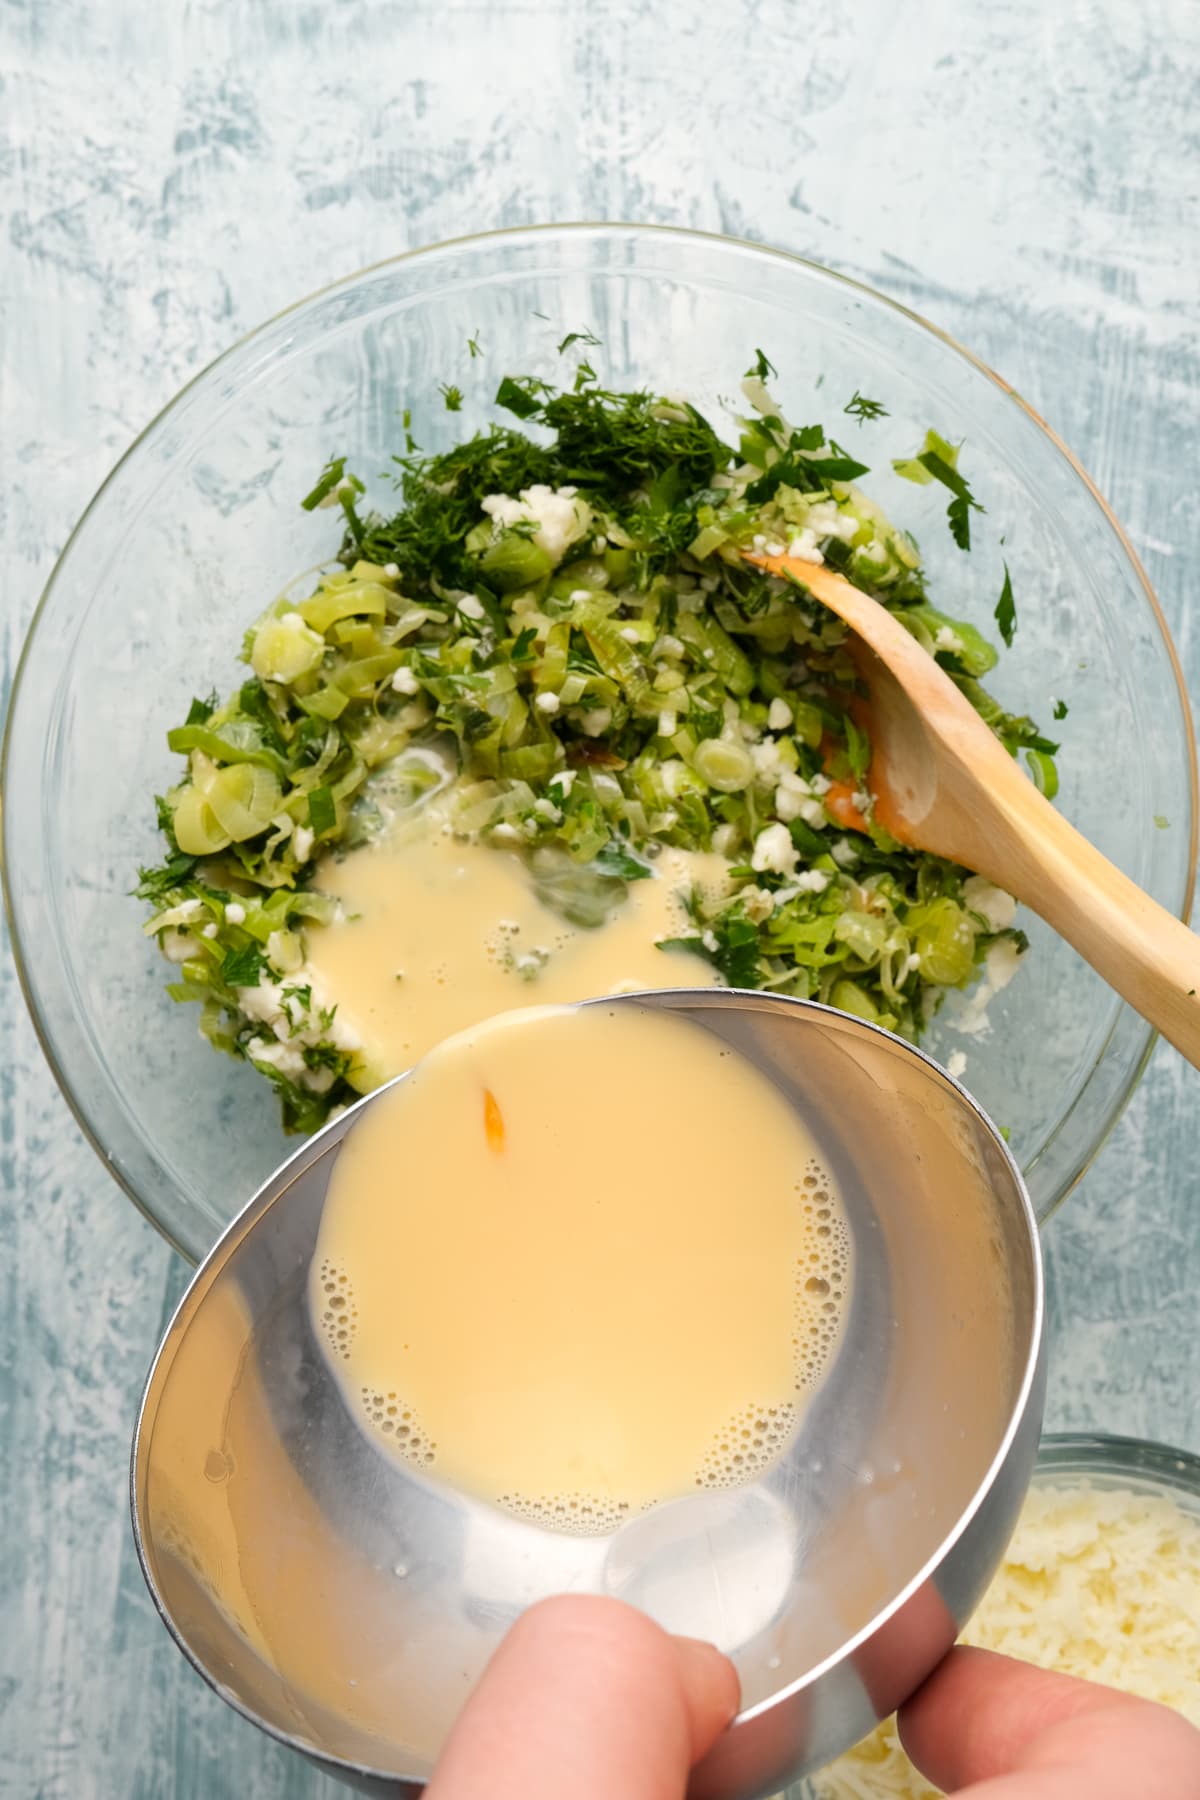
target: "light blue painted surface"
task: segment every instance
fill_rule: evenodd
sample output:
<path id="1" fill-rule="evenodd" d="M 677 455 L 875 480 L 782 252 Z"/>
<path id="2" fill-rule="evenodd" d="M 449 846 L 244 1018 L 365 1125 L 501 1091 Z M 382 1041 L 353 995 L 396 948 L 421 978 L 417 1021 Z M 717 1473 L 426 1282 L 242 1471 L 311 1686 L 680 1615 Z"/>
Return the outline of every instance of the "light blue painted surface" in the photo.
<path id="1" fill-rule="evenodd" d="M 556 218 L 639 217 L 753 236 L 827 261 L 915 306 L 1003 371 L 1083 458 L 1141 549 L 1199 693 L 1200 649 L 1194 619 L 1200 319 L 1198 312 L 1197 100 L 1200 12 L 1191 0 L 861 0 L 842 10 L 780 0 L 607 0 L 325 0 L 201 0 L 163 9 L 114 0 L 10 0 L 0 11 L 0 668 L 6 690 L 27 617 L 71 524 L 116 456 L 180 384 L 241 332 L 325 280 L 408 246 L 478 229 Z M 306 1800 L 342 1792 L 235 1720 L 186 1669 L 154 1618 L 133 1559 L 125 1505 L 126 1448 L 144 1368 L 185 1273 L 104 1176 L 49 1084 L 6 957 L 0 971 L 0 1793 L 24 1800 Z M 1200 1451 L 1200 1163 L 1196 1149 L 1197 1078 L 1162 1047 L 1106 1154 L 1049 1231 L 1053 1340 L 1050 1423 L 1158 1435 Z"/>

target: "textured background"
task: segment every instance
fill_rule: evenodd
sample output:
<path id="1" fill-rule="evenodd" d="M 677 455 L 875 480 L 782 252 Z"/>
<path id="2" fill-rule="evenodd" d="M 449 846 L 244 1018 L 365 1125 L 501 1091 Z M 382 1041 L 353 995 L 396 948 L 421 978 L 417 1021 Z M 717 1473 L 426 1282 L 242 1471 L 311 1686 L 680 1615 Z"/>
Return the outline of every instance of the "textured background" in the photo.
<path id="1" fill-rule="evenodd" d="M 753 236 L 834 264 L 916 307 L 999 367 L 1074 447 L 1143 552 L 1198 693 L 1200 648 L 1193 621 L 1196 515 L 1200 6 L 1186 0 L 866 0 L 841 10 L 774 0 L 491 0 L 182 0 L 155 9 L 130 0 L 2 0 L 0 20 L 0 676 L 6 690 L 31 607 L 70 526 L 117 455 L 182 382 L 244 330 L 324 281 L 411 245 L 484 228 L 558 218 L 645 218 Z M 189 1672 L 154 1618 L 134 1561 L 125 1507 L 126 1446 L 145 1365 L 186 1273 L 105 1177 L 49 1083 L 6 956 L 0 970 L 0 1792 L 29 1800 L 333 1796 L 338 1790 L 231 1716 Z M 1162 1047 L 1101 1162 L 1048 1232 L 1053 1328 L 1050 1424 L 1156 1434 L 1200 1451 L 1200 1217 L 1195 1130 L 1196 1078 Z"/>

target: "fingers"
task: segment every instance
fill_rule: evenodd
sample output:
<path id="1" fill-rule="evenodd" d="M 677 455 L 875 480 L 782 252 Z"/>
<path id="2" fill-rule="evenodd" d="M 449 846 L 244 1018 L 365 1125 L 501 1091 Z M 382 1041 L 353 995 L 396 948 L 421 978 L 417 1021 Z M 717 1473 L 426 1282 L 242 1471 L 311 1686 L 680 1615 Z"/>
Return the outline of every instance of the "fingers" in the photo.
<path id="1" fill-rule="evenodd" d="M 497 1650 L 453 1730 L 427 1791 L 430 1800 L 613 1800 L 681 1800 L 689 1770 L 731 1720 L 738 1706 L 738 1683 L 731 1663 L 711 1646 L 671 1637 L 644 1615 L 616 1600 L 579 1596 L 542 1601 L 522 1616 Z"/>
<path id="2" fill-rule="evenodd" d="M 956 1794 L 962 1789 L 975 1800 L 1126 1800 L 1131 1793 L 1155 1794 L 1165 1800 L 1200 1800 L 1200 1735 L 1175 1712 L 1101 1686 L 1051 1673 L 991 1652 L 962 1648 L 954 1650 L 900 1712 L 900 1735 L 906 1751 L 930 1781 Z"/>
<path id="3" fill-rule="evenodd" d="M 677 1637 L 667 1639 L 673 1647 L 691 1732 L 689 1769 L 703 1757 L 732 1720 L 740 1705 L 740 1689 L 737 1675 L 730 1660 L 710 1644 L 695 1639 Z"/>

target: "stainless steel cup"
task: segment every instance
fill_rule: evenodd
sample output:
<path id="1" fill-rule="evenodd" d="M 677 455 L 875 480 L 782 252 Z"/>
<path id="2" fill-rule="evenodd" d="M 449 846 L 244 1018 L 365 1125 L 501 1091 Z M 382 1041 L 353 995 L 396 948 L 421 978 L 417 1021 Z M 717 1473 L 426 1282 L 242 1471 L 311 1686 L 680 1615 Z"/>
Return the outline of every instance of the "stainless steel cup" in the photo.
<path id="1" fill-rule="evenodd" d="M 610 1593 L 641 1607 L 671 1630 L 715 1641 L 738 1666 L 744 1710 L 693 1776 L 692 1800 L 744 1800 L 771 1793 L 843 1751 L 907 1696 L 947 1650 L 993 1574 L 1015 1522 L 1036 1456 L 1044 1389 L 1042 1273 L 1035 1220 L 1020 1176 L 1000 1136 L 964 1090 L 926 1056 L 884 1031 L 817 1005 L 759 992 L 669 991 L 603 1002 L 674 1010 L 754 1060 L 803 1113 L 840 1185 L 853 1236 L 853 1295 L 836 1359 L 780 1463 L 749 1487 L 666 1502 L 601 1539 L 559 1535 L 507 1516 L 409 1469 L 357 1426 L 332 1375 L 309 1316 L 306 1284 L 327 1185 L 341 1146 L 372 1097 L 307 1142 L 248 1204 L 201 1266 L 174 1317 L 150 1373 L 134 1440 L 131 1503 L 144 1576 L 167 1627 L 200 1674 L 242 1714 L 365 1793 L 417 1794 L 469 1689 L 508 1626 L 536 1598 L 561 1591 Z M 753 1190 L 754 1152 L 747 1146 L 746 1187 Z"/>

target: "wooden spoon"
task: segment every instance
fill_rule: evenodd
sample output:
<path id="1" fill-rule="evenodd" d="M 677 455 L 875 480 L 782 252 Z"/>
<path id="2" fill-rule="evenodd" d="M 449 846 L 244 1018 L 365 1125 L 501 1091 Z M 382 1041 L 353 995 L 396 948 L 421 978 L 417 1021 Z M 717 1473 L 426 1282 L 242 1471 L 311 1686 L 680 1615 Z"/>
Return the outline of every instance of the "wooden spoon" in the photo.
<path id="1" fill-rule="evenodd" d="M 861 641 L 853 653 L 868 687 L 872 757 L 865 786 L 876 797 L 876 818 L 899 840 L 977 871 L 1031 907 L 1084 957 L 1100 975 L 1195 1066 L 1200 1067 L 1200 938 L 1121 873 L 1046 800 L 938 664 L 884 607 L 832 570 L 785 556 L 748 554 L 745 560 L 799 585 L 843 619 Z"/>

